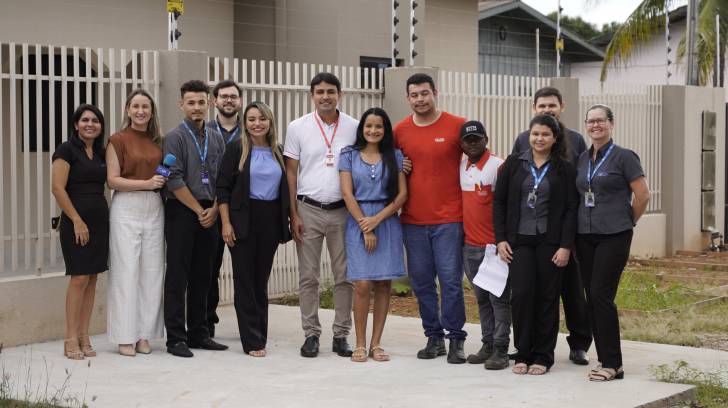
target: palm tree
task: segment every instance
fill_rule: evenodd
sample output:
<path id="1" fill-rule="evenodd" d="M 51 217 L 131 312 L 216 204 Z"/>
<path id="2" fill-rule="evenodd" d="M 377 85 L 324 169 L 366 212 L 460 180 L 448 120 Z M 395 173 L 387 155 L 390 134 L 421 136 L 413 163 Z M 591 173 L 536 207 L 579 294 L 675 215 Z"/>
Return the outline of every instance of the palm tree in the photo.
<path id="1" fill-rule="evenodd" d="M 605 56 L 601 69 L 600 80 L 605 82 L 607 75 L 607 70 L 610 64 L 616 66 L 620 61 L 626 63 L 636 49 L 664 29 L 665 11 L 671 8 L 679 0 L 643 0 L 615 33 L 605 52 Z M 707 84 L 714 72 L 716 44 L 715 21 L 715 14 L 720 15 L 720 55 L 721 67 L 724 67 L 726 44 L 728 37 L 728 0 L 702 0 L 699 4 L 696 32 L 696 48 L 698 56 L 698 65 L 699 81 L 701 85 Z M 686 53 L 685 36 L 680 41 L 678 49 L 678 62 L 683 59 Z M 719 74 L 719 83 L 723 84 L 723 69 Z"/>

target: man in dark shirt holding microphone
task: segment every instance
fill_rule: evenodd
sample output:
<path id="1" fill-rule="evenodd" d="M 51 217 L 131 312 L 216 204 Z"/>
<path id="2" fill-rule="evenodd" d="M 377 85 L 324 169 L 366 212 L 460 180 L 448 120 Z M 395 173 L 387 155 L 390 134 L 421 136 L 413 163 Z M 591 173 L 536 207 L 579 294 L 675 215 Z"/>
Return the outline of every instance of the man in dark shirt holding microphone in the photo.
<path id="1" fill-rule="evenodd" d="M 218 240 L 218 230 L 214 228 L 217 217 L 217 205 L 214 199 L 218 169 L 224 150 L 224 141 L 218 132 L 205 126 L 209 100 L 208 87 L 202 81 L 194 80 L 182 84 L 180 107 L 186 117 L 180 125 L 164 136 L 164 153 L 174 155 L 177 159 L 170 167 L 170 173 L 165 188 L 165 233 L 167 245 L 167 265 L 164 290 L 164 319 L 167 332 L 167 351 L 175 356 L 186 357 L 194 356 L 189 348 L 198 348 L 210 350 L 224 350 L 228 347 L 211 340 L 207 324 L 207 297 L 212 274 L 212 259 L 211 254 L 215 253 Z"/>

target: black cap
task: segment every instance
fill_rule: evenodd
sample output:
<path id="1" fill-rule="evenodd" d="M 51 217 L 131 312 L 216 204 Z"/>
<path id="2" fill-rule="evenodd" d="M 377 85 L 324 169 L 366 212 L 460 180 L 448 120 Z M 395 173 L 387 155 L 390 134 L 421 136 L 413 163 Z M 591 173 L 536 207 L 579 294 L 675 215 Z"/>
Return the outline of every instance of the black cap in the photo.
<path id="1" fill-rule="evenodd" d="M 486 138 L 486 133 L 484 127 L 482 123 L 478 121 L 468 121 L 463 124 L 461 128 L 460 135 L 461 140 L 465 138 L 470 135 L 479 136 L 477 137 Z"/>

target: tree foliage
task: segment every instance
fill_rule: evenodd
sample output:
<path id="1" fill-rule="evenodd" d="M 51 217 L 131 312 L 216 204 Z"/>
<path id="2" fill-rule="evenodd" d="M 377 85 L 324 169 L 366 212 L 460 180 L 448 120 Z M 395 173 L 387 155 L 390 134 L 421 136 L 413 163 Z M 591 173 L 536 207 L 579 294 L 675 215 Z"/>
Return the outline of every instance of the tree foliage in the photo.
<path id="1" fill-rule="evenodd" d="M 606 50 L 600 77 L 601 81 L 606 80 L 607 70 L 610 65 L 616 66 L 620 63 L 627 63 L 639 46 L 648 42 L 655 35 L 664 31 L 665 12 L 682 2 L 678 0 L 643 0 L 621 26 L 616 30 L 612 39 Z M 715 15 L 719 14 L 721 19 L 720 36 L 720 60 L 724 59 L 726 41 L 728 40 L 728 0 L 701 0 L 697 25 L 696 45 L 700 85 L 708 83 L 715 64 L 716 37 L 715 32 Z M 678 61 L 685 57 L 685 40 L 683 36 L 678 49 Z"/>
<path id="2" fill-rule="evenodd" d="M 597 26 L 584 20 L 580 16 L 574 17 L 561 14 L 561 26 L 584 39 L 589 40 L 608 32 L 614 32 L 620 25 L 620 23 L 615 21 L 607 24 L 603 24 L 601 29 Z M 553 11 L 546 16 L 556 23 L 557 18 L 557 12 Z"/>

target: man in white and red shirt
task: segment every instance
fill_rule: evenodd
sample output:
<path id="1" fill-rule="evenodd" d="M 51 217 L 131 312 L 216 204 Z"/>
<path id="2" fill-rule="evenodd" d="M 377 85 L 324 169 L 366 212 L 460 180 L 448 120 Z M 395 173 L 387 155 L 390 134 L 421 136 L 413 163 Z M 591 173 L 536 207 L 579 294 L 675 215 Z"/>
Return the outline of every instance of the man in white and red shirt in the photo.
<path id="1" fill-rule="evenodd" d="M 477 353 L 468 356 L 467 361 L 472 364 L 484 364 L 486 369 L 503 369 L 509 366 L 508 351 L 511 317 L 509 298 L 510 294 L 508 284 L 500 298 L 473 284 L 473 280 L 484 257 L 486 245 L 495 243 L 493 228 L 493 218 L 492 201 L 499 168 L 504 161 L 490 152 L 486 147 L 488 139 L 483 125 L 477 121 L 470 121 L 463 124 L 461 129 L 460 146 L 467 157 L 462 160 L 460 167 L 460 180 L 463 202 L 463 223 L 464 235 L 463 260 L 464 270 L 473 287 L 478 303 L 483 345 Z"/>

